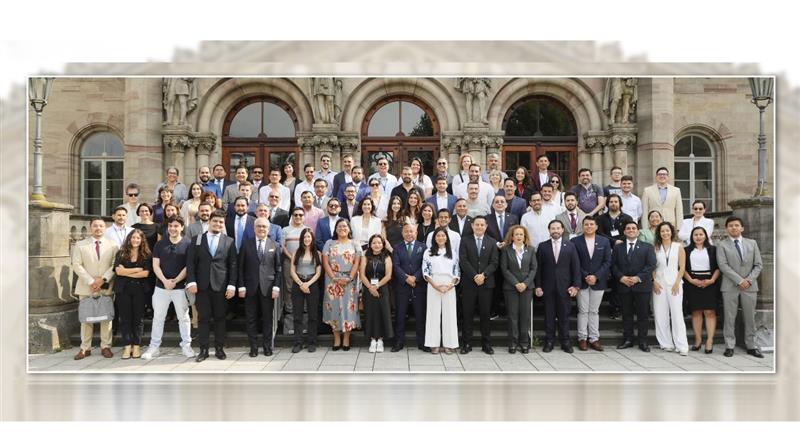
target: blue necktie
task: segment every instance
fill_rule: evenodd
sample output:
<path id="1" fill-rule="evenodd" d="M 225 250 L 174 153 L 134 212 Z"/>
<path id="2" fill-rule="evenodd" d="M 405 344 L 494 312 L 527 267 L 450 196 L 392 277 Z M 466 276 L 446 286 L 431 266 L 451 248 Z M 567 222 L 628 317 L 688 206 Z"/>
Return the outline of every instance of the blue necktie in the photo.
<path id="1" fill-rule="evenodd" d="M 740 258 L 740 262 L 744 263 L 743 262 L 743 255 L 739 240 L 737 239 L 738 240 L 734 240 L 735 246 Z"/>
<path id="2" fill-rule="evenodd" d="M 212 259 L 215 255 L 217 247 L 217 239 L 216 235 L 208 235 L 209 245 L 209 251 L 212 257 Z"/>
<path id="3" fill-rule="evenodd" d="M 245 218 L 241 218 L 239 222 L 238 223 L 239 228 L 237 229 L 235 241 L 236 241 L 236 246 L 237 252 L 240 248 L 243 234 L 244 226 L 242 220 Z"/>
<path id="4" fill-rule="evenodd" d="M 476 245 L 478 252 L 479 255 L 482 245 L 482 237 L 478 238 L 476 238 Z"/>

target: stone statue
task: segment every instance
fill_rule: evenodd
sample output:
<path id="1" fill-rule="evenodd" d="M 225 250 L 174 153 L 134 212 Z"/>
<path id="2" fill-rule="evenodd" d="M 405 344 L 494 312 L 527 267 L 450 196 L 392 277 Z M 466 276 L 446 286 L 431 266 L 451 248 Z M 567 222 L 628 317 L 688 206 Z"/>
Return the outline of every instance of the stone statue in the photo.
<path id="1" fill-rule="evenodd" d="M 343 110 L 343 81 L 340 79 L 334 79 L 334 119 L 337 124 L 341 123 L 342 114 Z"/>
<path id="2" fill-rule="evenodd" d="M 166 114 L 165 125 L 187 125 L 187 115 L 193 111 L 197 106 L 197 89 L 193 78 L 185 78 L 171 77 L 162 79 L 163 104 Z M 176 105 L 177 107 L 177 123 L 176 120 Z"/>
<path id="3" fill-rule="evenodd" d="M 332 124 L 336 122 L 335 117 L 335 80 L 331 77 L 317 77 L 311 79 L 311 83 L 312 95 L 314 99 L 314 106 L 316 121 L 323 124 Z"/>
<path id="4" fill-rule="evenodd" d="M 488 94 L 491 87 L 491 80 L 488 78 L 476 78 L 460 77 L 456 79 L 456 89 L 463 93 L 466 99 L 466 121 L 468 122 L 488 124 L 487 113 L 486 115 Z M 475 108 L 477 104 L 477 113 Z"/>
<path id="5" fill-rule="evenodd" d="M 631 116 L 635 114 L 636 104 L 638 100 L 638 80 L 635 78 L 620 78 L 616 77 L 607 79 L 603 98 L 603 110 L 608 118 L 608 124 L 612 125 L 616 123 L 630 123 L 632 119 Z"/>

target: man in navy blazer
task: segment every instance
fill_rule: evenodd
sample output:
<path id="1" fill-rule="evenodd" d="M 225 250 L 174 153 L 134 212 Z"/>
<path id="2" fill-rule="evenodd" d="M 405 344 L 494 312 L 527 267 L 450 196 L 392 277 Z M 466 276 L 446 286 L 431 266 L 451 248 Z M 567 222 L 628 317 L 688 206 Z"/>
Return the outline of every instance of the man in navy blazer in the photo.
<path id="1" fill-rule="evenodd" d="M 520 221 L 527 211 L 528 205 L 525 199 L 518 196 L 516 196 L 516 185 L 515 180 L 511 178 L 508 178 L 504 180 L 503 190 L 498 191 L 497 195 L 503 195 L 505 198 L 507 203 L 506 210 L 507 213 L 515 215 Z"/>
<path id="2" fill-rule="evenodd" d="M 569 335 L 569 316 L 571 308 L 571 299 L 577 296 L 581 282 L 580 262 L 575 245 L 562 237 L 565 229 L 563 223 L 558 220 L 553 220 L 547 225 L 551 239 L 541 243 L 537 250 L 537 258 L 538 266 L 535 281 L 535 293 L 537 297 L 543 297 L 545 306 L 545 320 L 546 334 L 543 352 L 549 352 L 553 350 L 556 328 L 556 317 L 558 322 L 558 331 L 562 350 L 571 354 L 573 350 Z"/>
<path id="3" fill-rule="evenodd" d="M 413 302 L 416 325 L 415 334 L 419 350 L 430 352 L 430 348 L 424 346 L 425 334 L 425 324 L 427 295 L 427 285 L 423 278 L 422 271 L 422 261 L 424 252 L 426 248 L 425 244 L 416 240 L 417 228 L 415 224 L 405 224 L 402 231 L 403 241 L 395 246 L 392 255 L 396 307 L 395 311 L 396 315 L 395 333 L 396 339 L 391 351 L 398 352 L 404 348 L 405 339 L 406 314 L 409 302 Z"/>
<path id="4" fill-rule="evenodd" d="M 236 198 L 233 205 L 234 212 L 233 216 L 226 216 L 225 225 L 227 235 L 235 241 L 237 254 L 241 247 L 241 243 L 255 237 L 254 226 L 255 217 L 248 213 L 249 202 L 246 197 L 242 196 Z M 241 237 L 237 237 L 237 225 L 241 227 L 241 223 L 244 223 L 244 229 L 241 233 Z"/>
<path id="5" fill-rule="evenodd" d="M 333 237 L 332 231 L 335 227 L 336 222 L 340 219 L 339 214 L 341 206 L 338 200 L 334 198 L 330 198 L 326 204 L 327 216 L 320 218 L 317 224 L 315 234 L 317 251 L 322 251 L 326 242 Z"/>
<path id="6" fill-rule="evenodd" d="M 439 209 L 446 208 L 452 215 L 457 199 L 455 196 L 447 192 L 448 183 L 447 181 L 447 177 L 441 176 L 437 176 L 435 184 L 436 192 L 425 201 L 434 206 L 434 213 L 438 213 Z M 442 204 L 440 202 L 444 203 L 446 200 L 446 207 Z"/>
<path id="7" fill-rule="evenodd" d="M 472 221 L 473 234 L 462 237 L 459 249 L 459 260 L 461 268 L 462 310 L 463 314 L 462 327 L 462 341 L 461 354 L 467 354 L 472 350 L 471 343 L 475 304 L 478 303 L 480 321 L 482 349 L 485 354 L 494 354 L 491 342 L 490 331 L 490 313 L 493 295 L 496 282 L 496 275 L 499 263 L 499 254 L 496 240 L 487 233 L 487 219 L 483 216 L 476 216 Z"/>
<path id="8" fill-rule="evenodd" d="M 590 215 L 582 220 L 583 234 L 570 240 L 576 247 L 580 261 L 581 275 L 581 287 L 577 298 L 578 306 L 578 346 L 580 351 L 586 351 L 590 347 L 597 351 L 604 351 L 599 336 L 599 309 L 610 273 L 612 249 L 609 241 L 606 237 L 596 234 L 598 227 L 596 219 Z"/>
<path id="9" fill-rule="evenodd" d="M 612 270 L 614 279 L 620 282 L 617 287 L 622 302 L 623 312 L 623 332 L 624 342 L 616 348 L 621 349 L 633 347 L 633 326 L 634 304 L 637 318 L 639 347 L 644 352 L 650 352 L 647 340 L 650 298 L 653 287 L 653 281 L 652 274 L 656 267 L 656 258 L 653 246 L 646 242 L 638 240 L 639 232 L 638 226 L 635 221 L 629 220 L 623 226 L 625 241 L 614 247 L 612 262 Z"/>

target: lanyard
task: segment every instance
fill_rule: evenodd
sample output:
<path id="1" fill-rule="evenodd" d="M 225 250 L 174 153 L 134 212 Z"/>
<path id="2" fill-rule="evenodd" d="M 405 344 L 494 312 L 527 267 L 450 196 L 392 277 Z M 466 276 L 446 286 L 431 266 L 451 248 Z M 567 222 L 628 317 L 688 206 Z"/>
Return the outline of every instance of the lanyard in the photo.
<path id="1" fill-rule="evenodd" d="M 669 250 L 665 249 L 662 244 L 662 250 L 664 251 L 665 255 L 665 259 L 667 267 L 669 266 L 669 261 L 670 257 L 671 245 Z"/>

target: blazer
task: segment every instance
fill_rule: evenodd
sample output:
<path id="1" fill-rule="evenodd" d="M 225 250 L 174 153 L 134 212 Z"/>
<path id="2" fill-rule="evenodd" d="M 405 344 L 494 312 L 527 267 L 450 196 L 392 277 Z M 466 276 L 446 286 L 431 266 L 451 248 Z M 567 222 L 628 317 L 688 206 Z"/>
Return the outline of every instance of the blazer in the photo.
<path id="1" fill-rule="evenodd" d="M 623 243 L 614 246 L 612 257 L 612 269 L 613 277 L 618 281 L 624 276 L 638 276 L 641 281 L 630 288 L 623 284 L 617 284 L 617 289 L 618 293 L 623 294 L 633 292 L 642 292 L 651 293 L 653 289 L 653 273 L 657 264 L 654 248 L 652 244 L 637 239 L 636 243 L 633 250 L 630 255 L 627 253 L 628 243 L 626 238 Z"/>
<path id="2" fill-rule="evenodd" d="M 581 283 L 581 274 L 580 263 L 576 246 L 571 242 L 562 236 L 558 262 L 555 261 L 555 257 L 553 251 L 552 239 L 546 241 L 541 243 L 536 253 L 537 257 L 538 265 L 535 281 L 536 288 L 542 288 L 545 293 L 552 293 L 563 296 L 568 296 L 567 289 L 570 287 L 580 287 Z"/>
<path id="3" fill-rule="evenodd" d="M 447 205 L 446 209 L 452 214 L 454 213 L 454 207 L 457 200 L 457 197 L 448 192 L 447 197 Z M 434 219 L 438 211 L 442 208 L 438 207 L 437 198 L 438 198 L 435 191 L 434 194 L 425 201 L 429 203 L 434 207 Z"/>
<path id="4" fill-rule="evenodd" d="M 518 196 L 514 196 L 510 202 L 507 201 L 508 205 L 507 206 L 506 213 L 515 215 L 520 221 L 524 215 L 527 211 L 528 205 L 524 199 Z M 501 192 L 497 194 L 504 195 L 504 192 Z"/>
<path id="5" fill-rule="evenodd" d="M 645 188 L 641 197 L 643 220 L 646 220 L 648 213 L 652 210 L 657 210 L 661 213 L 663 220 L 669 222 L 678 230 L 683 220 L 683 208 L 680 189 L 672 185 L 667 185 L 667 196 L 663 205 L 660 200 L 660 196 L 657 185 L 654 184 Z"/>
<path id="6" fill-rule="evenodd" d="M 199 290 L 210 290 L 216 292 L 223 292 L 230 286 L 235 288 L 238 277 L 237 260 L 237 252 L 235 246 L 235 240 L 231 237 L 220 234 L 215 255 L 211 256 L 208 246 L 208 232 L 194 239 L 187 252 L 187 286 L 192 283 L 196 284 Z"/>
<path id="7" fill-rule="evenodd" d="M 486 234 L 492 237 L 498 242 L 503 242 L 506 234 L 512 226 L 520 224 L 520 221 L 518 217 L 512 214 L 505 213 L 504 227 L 502 232 L 500 231 L 496 214 L 493 212 L 486 216 L 487 220 L 487 229 Z"/>
<path id="8" fill-rule="evenodd" d="M 358 208 L 358 203 L 354 201 L 353 213 L 351 217 L 351 215 L 348 211 L 349 209 L 346 201 L 344 202 L 340 202 L 341 206 L 341 209 L 339 215 L 340 217 L 348 220 L 349 221 L 354 217 L 356 216 L 356 212 Z"/>
<path id="9" fill-rule="evenodd" d="M 341 171 L 334 175 L 332 186 L 332 191 L 331 195 L 338 198 L 339 194 L 340 187 L 344 185 L 346 181 L 345 171 Z"/>
<path id="10" fill-rule="evenodd" d="M 262 296 L 271 296 L 273 287 L 281 287 L 282 278 L 281 249 L 279 243 L 267 237 L 264 244 L 264 259 L 259 263 L 257 247 L 257 239 L 249 240 L 243 244 L 238 257 L 238 286 L 240 292 L 243 287 L 247 296 L 254 296 L 260 287 Z"/>
<path id="11" fill-rule="evenodd" d="M 330 230 L 331 229 L 329 216 L 326 215 L 321 218 L 317 224 L 315 234 L 315 243 L 317 250 L 321 252 L 324 247 L 325 243 L 333 237 Z M 339 218 L 341 217 L 337 217 L 337 222 Z"/>
<path id="12" fill-rule="evenodd" d="M 427 289 L 427 282 L 423 279 L 422 268 L 423 255 L 426 249 L 426 245 L 418 241 L 414 241 L 411 255 L 409 255 L 404 241 L 395 246 L 392 253 L 393 273 L 393 281 L 395 289 L 395 293 L 400 293 L 408 295 L 416 291 L 416 293 L 424 293 Z M 408 275 L 416 277 L 416 287 L 412 287 L 406 284 L 406 279 Z"/>
<path id="13" fill-rule="evenodd" d="M 255 238 L 254 225 L 255 217 L 250 214 L 246 215 L 245 229 L 243 233 L 242 242 Z M 234 245 L 236 236 L 235 231 L 235 227 L 236 217 L 231 218 L 227 218 L 225 223 L 227 236 L 234 240 Z"/>
<path id="14" fill-rule="evenodd" d="M 722 279 L 721 290 L 733 292 L 742 291 L 738 286 L 739 282 L 743 279 L 750 279 L 752 285 L 743 292 L 754 293 L 758 291 L 758 286 L 757 279 L 761 272 L 763 265 L 759 247 L 756 241 L 748 238 L 743 238 L 741 243 L 743 259 L 740 258 L 733 241 L 730 237 L 728 237 L 718 243 L 716 249 L 717 263 L 722 274 Z"/>
<path id="15" fill-rule="evenodd" d="M 545 183 L 540 183 L 539 174 L 539 170 L 537 169 L 529 172 L 531 177 L 531 181 L 532 181 L 534 185 L 534 189 L 537 191 L 541 190 L 541 186 Z M 548 171 L 548 180 L 554 176 L 556 175 L 553 171 Z"/>
<path id="16" fill-rule="evenodd" d="M 580 209 L 576 208 L 577 215 L 576 218 L 576 229 L 573 230 L 571 227 L 571 223 L 569 214 L 565 211 L 556 215 L 555 219 L 560 220 L 564 225 L 564 232 L 563 236 L 567 238 L 567 239 L 571 239 L 571 236 L 575 235 L 575 236 L 583 234 L 582 225 L 582 220 L 586 215 Z"/>
<path id="17" fill-rule="evenodd" d="M 490 236 L 487 231 L 483 237 L 480 251 L 477 250 L 476 238 L 473 234 L 462 238 L 459 248 L 459 261 L 461 269 L 461 283 L 464 290 L 476 290 L 479 288 L 474 281 L 474 277 L 478 274 L 483 273 L 486 277 L 484 284 L 480 287 L 485 288 L 494 288 L 496 279 L 494 275 L 499 265 L 499 255 L 497 245 L 497 241 Z"/>
<path id="18" fill-rule="evenodd" d="M 278 207 L 274 211 L 271 217 L 270 222 L 277 225 L 281 228 L 288 226 L 290 221 L 290 217 L 289 212 L 283 209 Z"/>
<path id="19" fill-rule="evenodd" d="M 473 234 L 471 223 L 473 218 L 468 215 L 466 216 L 463 231 L 459 229 L 459 225 L 457 215 L 454 214 L 448 227 L 452 230 L 458 233 L 462 237 Z"/>
<path id="20" fill-rule="evenodd" d="M 72 268 L 78 279 L 77 280 L 74 293 L 79 296 L 94 296 L 90 288 L 96 277 L 102 277 L 109 283 L 108 288 L 99 290 L 98 295 L 112 295 L 112 280 L 115 275 L 113 265 L 117 253 L 119 249 L 116 243 L 104 237 L 100 239 L 100 257 L 98 260 L 93 236 L 90 236 L 78 242 L 73 247 L 71 259 Z"/>
<path id="21" fill-rule="evenodd" d="M 719 269 L 717 258 L 717 247 L 710 244 L 707 248 L 709 258 L 710 270 L 709 270 L 712 274 Z M 695 249 L 694 245 L 684 247 L 686 257 L 685 270 L 685 274 L 692 272 L 690 255 Z M 720 283 L 719 279 L 717 282 Z M 725 279 L 721 277 L 720 279 Z"/>
<path id="22" fill-rule="evenodd" d="M 514 285 L 520 282 L 527 284 L 524 293 L 528 293 L 533 291 L 537 267 L 536 252 L 533 246 L 525 246 L 522 259 L 522 265 L 519 264 L 516 257 L 516 253 L 511 245 L 507 245 L 499 250 L 500 260 L 500 266 L 503 277 L 503 290 L 519 293 Z"/>
<path id="23" fill-rule="evenodd" d="M 223 208 L 227 210 L 229 205 L 232 205 L 236 198 L 240 196 L 238 187 L 239 183 L 235 181 L 226 187 L 224 191 L 221 199 L 222 199 Z M 259 193 L 258 190 L 254 190 L 251 195 L 250 200 L 252 202 L 257 202 L 258 197 Z"/>
<path id="24" fill-rule="evenodd" d="M 599 235 L 595 235 L 594 251 L 590 259 L 588 247 L 584 235 L 572 238 L 571 242 L 576 246 L 580 263 L 581 273 L 581 289 L 604 290 L 608 287 L 608 280 L 611 269 L 612 249 L 610 241 L 606 237 Z M 593 275 L 597 277 L 596 283 L 590 287 L 584 278 L 589 275 Z"/>

